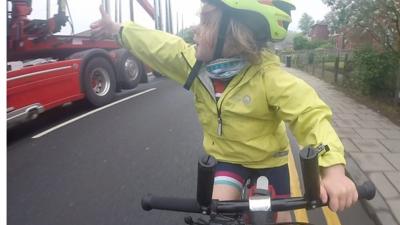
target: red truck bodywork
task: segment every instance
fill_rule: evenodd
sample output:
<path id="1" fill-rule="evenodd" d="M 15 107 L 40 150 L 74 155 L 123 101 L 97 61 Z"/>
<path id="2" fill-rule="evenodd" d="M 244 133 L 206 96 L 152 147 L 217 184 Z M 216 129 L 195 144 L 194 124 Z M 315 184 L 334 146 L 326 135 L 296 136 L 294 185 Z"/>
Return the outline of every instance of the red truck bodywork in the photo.
<path id="1" fill-rule="evenodd" d="M 80 73 L 81 59 L 74 59 L 72 60 L 67 60 L 29 67 L 14 71 L 9 72 L 7 75 L 7 109 L 17 109 L 34 104 L 39 104 L 45 110 L 70 102 L 84 98 L 84 94 L 81 90 L 80 81 Z"/>
<path id="2" fill-rule="evenodd" d="M 41 113 L 55 107 L 78 100 L 86 98 L 96 106 L 103 105 L 111 101 L 115 91 L 134 88 L 140 80 L 147 79 L 143 64 L 127 51 L 120 48 L 115 41 L 108 39 L 99 40 L 91 38 L 90 35 L 53 35 L 53 33 L 59 31 L 61 27 L 65 25 L 67 18 L 64 11 L 60 10 L 54 17 L 46 20 L 28 20 L 27 17 L 32 10 L 31 5 L 31 0 L 8 0 L 7 3 L 12 3 L 12 10 L 8 12 L 7 57 L 7 62 L 20 62 L 19 68 L 13 68 L 8 63 L 7 82 L 7 127 L 35 118 Z M 154 10 L 146 0 L 137 0 L 154 19 Z M 42 61 L 30 63 L 36 59 L 41 59 Z M 58 0 L 60 5 L 66 0 Z"/>

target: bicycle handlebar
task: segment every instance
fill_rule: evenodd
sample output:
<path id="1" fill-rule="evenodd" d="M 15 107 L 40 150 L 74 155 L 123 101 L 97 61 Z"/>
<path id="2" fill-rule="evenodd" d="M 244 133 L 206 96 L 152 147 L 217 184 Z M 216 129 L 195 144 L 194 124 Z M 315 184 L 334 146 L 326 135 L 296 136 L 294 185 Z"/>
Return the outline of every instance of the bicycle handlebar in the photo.
<path id="1" fill-rule="evenodd" d="M 147 194 L 144 198 L 143 196 L 141 203 L 142 207 L 145 211 L 149 211 L 153 209 L 165 210 L 176 211 L 192 213 L 199 213 L 203 212 L 199 204 L 196 199 L 176 198 L 168 197 L 164 197 L 154 196 L 150 194 Z"/>
<path id="2" fill-rule="evenodd" d="M 218 213 L 235 213 L 249 211 L 249 200 L 229 201 L 221 201 L 213 200 L 209 207 L 201 207 L 196 199 L 173 198 L 153 196 L 149 194 L 142 199 L 142 208 L 147 211 L 154 209 L 176 211 L 192 213 L 209 213 L 211 206 Z M 284 211 L 302 208 L 310 208 L 311 202 L 306 200 L 304 197 L 296 197 L 292 198 L 271 199 L 271 211 Z M 370 200 L 375 197 L 376 190 L 375 185 L 369 181 L 361 185 L 357 186 L 358 198 L 359 200 L 363 199 Z M 312 208 L 326 206 L 327 204 L 320 203 L 314 204 Z"/>

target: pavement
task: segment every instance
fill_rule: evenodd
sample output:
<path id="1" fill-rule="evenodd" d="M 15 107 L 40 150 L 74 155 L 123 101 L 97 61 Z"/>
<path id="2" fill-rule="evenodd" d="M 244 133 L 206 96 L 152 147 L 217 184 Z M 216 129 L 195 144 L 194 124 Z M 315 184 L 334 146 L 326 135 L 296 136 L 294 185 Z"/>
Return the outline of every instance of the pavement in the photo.
<path id="1" fill-rule="evenodd" d="M 302 71 L 292 68 L 284 68 L 290 73 L 304 80 L 316 90 L 319 95 L 331 108 L 333 112 L 333 124 L 336 131 L 344 144 L 347 164 L 346 168 L 349 175 L 354 179 L 355 183 L 360 184 L 367 180 L 371 180 L 376 185 L 377 191 L 375 198 L 369 201 L 363 201 L 363 204 L 370 215 L 379 225 L 400 225 L 400 127 L 390 121 L 390 120 L 371 109 L 359 103 L 336 89 L 333 85 L 322 80 L 317 77 Z"/>

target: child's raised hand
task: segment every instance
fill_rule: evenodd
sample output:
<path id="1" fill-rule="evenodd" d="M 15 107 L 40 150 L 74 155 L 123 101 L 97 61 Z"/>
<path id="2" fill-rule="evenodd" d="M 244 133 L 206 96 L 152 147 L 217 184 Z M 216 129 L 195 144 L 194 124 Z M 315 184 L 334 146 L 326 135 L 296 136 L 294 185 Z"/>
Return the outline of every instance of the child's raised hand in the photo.
<path id="1" fill-rule="evenodd" d="M 90 25 L 92 36 L 97 37 L 102 37 L 117 34 L 120 28 L 120 25 L 112 21 L 111 17 L 105 11 L 103 5 L 100 5 L 99 9 L 101 14 L 101 19 L 94 22 Z"/>

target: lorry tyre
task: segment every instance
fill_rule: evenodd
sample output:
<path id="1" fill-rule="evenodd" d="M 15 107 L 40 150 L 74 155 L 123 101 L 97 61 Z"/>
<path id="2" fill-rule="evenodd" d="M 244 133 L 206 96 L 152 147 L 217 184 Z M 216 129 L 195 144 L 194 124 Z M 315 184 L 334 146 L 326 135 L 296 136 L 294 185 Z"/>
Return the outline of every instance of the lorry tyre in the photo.
<path id="1" fill-rule="evenodd" d="M 102 57 L 93 57 L 87 64 L 84 71 L 83 82 L 84 91 L 87 99 L 92 105 L 97 106 L 102 106 L 111 102 L 115 96 L 116 88 L 116 83 L 115 74 L 111 64 L 109 61 Z"/>
<path id="2" fill-rule="evenodd" d="M 119 73 L 121 81 L 122 87 L 124 89 L 132 89 L 134 88 L 141 82 L 144 71 L 142 63 L 135 57 L 130 53 L 128 51 L 124 51 L 119 60 L 118 59 L 119 62 L 117 66 Z"/>
<path id="3" fill-rule="evenodd" d="M 148 76 L 146 71 L 144 70 L 142 74 L 141 73 L 141 78 L 140 83 L 148 83 Z"/>
<path id="4" fill-rule="evenodd" d="M 153 71 L 153 75 L 156 77 L 162 77 L 161 73 L 157 72 L 158 71 Z"/>

